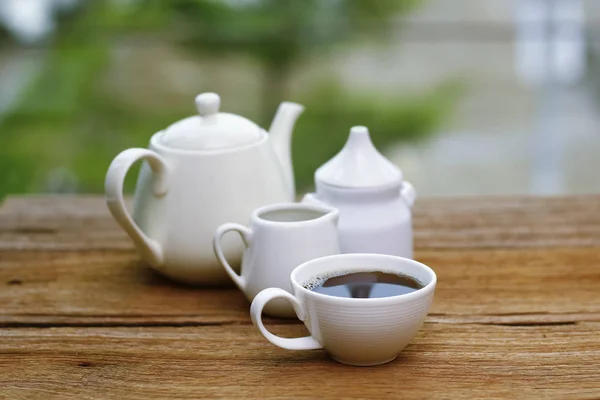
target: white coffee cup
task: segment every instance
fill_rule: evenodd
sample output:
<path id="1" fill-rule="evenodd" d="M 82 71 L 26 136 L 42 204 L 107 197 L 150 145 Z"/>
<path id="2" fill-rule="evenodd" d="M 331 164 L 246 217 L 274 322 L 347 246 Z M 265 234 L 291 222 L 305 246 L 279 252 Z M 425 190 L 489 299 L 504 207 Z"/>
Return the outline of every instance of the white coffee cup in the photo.
<path id="1" fill-rule="evenodd" d="M 324 257 L 306 262 L 294 269 L 291 275 L 293 294 L 277 288 L 268 288 L 259 293 L 252 302 L 250 314 L 253 322 L 268 341 L 277 346 L 291 350 L 325 349 L 333 358 L 341 363 L 358 366 L 372 366 L 386 363 L 395 359 L 400 351 L 406 346 L 418 331 L 426 317 L 433 298 L 437 280 L 435 272 L 425 265 L 413 260 L 395 256 L 376 254 L 344 254 Z M 376 271 L 404 275 L 414 278 L 425 286 L 409 294 L 378 298 L 348 298 L 331 296 L 309 290 L 304 285 L 324 277 L 344 275 L 355 272 L 373 272 Z M 262 309 L 273 299 L 285 299 L 292 304 L 299 319 L 303 321 L 312 336 L 299 338 L 283 338 L 270 333 L 265 327 L 261 319 Z"/>
<path id="2" fill-rule="evenodd" d="M 280 203 L 256 209 L 251 217 L 249 228 L 235 223 L 226 223 L 217 228 L 213 243 L 215 253 L 228 274 L 250 301 L 264 288 L 275 287 L 292 292 L 290 275 L 294 268 L 307 261 L 321 257 L 340 253 L 337 229 L 339 213 L 335 208 L 297 203 Z M 221 242 L 223 235 L 231 231 L 236 231 L 241 235 L 246 247 L 242 258 L 241 275 L 238 275 L 228 263 L 223 253 Z M 279 299 L 265 307 L 265 313 L 273 316 L 284 317 L 295 317 L 294 311 L 288 302 Z"/>

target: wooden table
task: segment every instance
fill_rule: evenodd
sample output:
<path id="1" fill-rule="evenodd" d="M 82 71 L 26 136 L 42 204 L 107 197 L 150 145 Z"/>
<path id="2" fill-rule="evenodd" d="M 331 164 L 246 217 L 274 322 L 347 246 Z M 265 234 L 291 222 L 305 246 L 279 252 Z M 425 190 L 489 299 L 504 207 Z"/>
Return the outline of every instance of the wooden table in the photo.
<path id="1" fill-rule="evenodd" d="M 236 289 L 202 289 L 175 285 L 142 265 L 129 240 L 110 217 L 101 197 L 46 197 L 8 198 L 0 209 L 0 397 L 9 399 L 32 398 L 104 398 L 127 399 L 170 398 L 448 398 L 452 399 L 501 398 L 600 399 L 600 195 L 557 198 L 504 197 L 433 199 L 419 199 L 415 211 L 416 258 L 432 267 L 438 273 L 439 284 L 431 311 L 420 333 L 393 363 L 371 368 L 348 367 L 332 361 L 321 351 L 291 352 L 270 345 L 252 325 L 248 314 L 249 304 Z M 304 334 L 304 326 L 295 321 L 269 320 L 270 330 L 289 337 Z"/>

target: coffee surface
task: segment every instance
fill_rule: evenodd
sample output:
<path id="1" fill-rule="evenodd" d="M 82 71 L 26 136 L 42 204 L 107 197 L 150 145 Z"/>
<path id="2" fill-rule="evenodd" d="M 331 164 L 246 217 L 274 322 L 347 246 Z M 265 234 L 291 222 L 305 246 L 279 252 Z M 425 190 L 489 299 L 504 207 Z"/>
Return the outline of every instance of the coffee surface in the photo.
<path id="1" fill-rule="evenodd" d="M 311 284 L 304 286 L 308 289 L 315 292 L 336 297 L 355 298 L 379 298 L 395 296 L 411 293 L 424 287 L 418 280 L 409 276 L 376 271 L 378 272 L 359 272 L 326 278 L 313 280 L 312 279 Z"/>

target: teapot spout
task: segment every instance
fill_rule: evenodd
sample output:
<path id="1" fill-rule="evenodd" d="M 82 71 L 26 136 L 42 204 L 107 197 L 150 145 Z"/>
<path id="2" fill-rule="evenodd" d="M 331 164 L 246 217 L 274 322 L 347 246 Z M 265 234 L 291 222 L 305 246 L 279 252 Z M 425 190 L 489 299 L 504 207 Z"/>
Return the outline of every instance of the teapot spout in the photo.
<path id="1" fill-rule="evenodd" d="M 304 110 L 304 106 L 296 103 L 288 102 L 283 102 L 280 105 L 270 127 L 269 132 L 272 145 L 279 160 L 289 189 L 289 201 L 295 201 L 295 187 L 293 167 L 291 153 L 291 138 L 294 126 L 298 117 Z"/>

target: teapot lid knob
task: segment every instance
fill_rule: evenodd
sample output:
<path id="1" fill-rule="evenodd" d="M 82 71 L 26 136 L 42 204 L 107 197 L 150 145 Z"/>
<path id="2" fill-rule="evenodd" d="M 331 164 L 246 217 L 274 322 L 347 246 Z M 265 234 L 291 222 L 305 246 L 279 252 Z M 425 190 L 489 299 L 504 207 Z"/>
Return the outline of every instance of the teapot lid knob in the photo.
<path id="1" fill-rule="evenodd" d="M 199 114 L 188 117 L 176 122 L 164 130 L 160 140 L 165 147 L 188 150 L 213 151 L 237 148 L 259 142 L 266 136 L 266 132 L 252 121 L 238 115 L 219 111 L 221 100 L 218 94 L 209 92 L 199 94 L 195 98 L 195 104 Z"/>
<path id="2" fill-rule="evenodd" d="M 204 117 L 216 114 L 219 112 L 220 104 L 220 98 L 218 94 L 210 92 L 199 94 L 195 99 L 196 107 L 200 115 Z"/>

